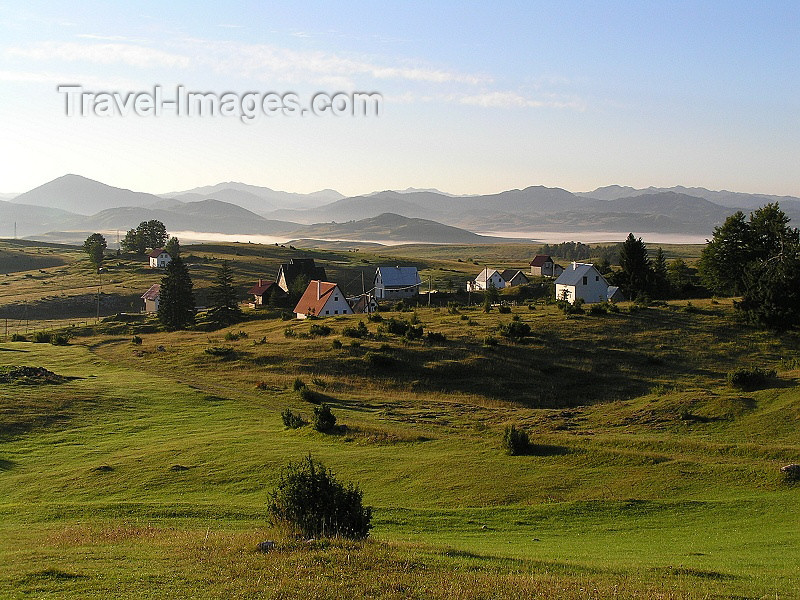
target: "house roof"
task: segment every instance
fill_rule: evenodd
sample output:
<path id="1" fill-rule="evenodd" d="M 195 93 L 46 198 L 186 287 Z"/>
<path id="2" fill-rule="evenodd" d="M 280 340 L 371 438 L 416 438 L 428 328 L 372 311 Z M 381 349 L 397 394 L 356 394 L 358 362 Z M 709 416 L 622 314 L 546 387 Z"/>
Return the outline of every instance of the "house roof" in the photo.
<path id="1" fill-rule="evenodd" d="M 502 277 L 498 271 L 495 269 L 484 268 L 475 279 L 475 281 L 486 282 L 496 273 Z"/>
<path id="2" fill-rule="evenodd" d="M 324 267 L 315 266 L 314 259 L 308 258 L 292 258 L 289 263 L 284 263 L 280 265 L 277 278 L 276 279 L 280 280 L 280 276 L 282 271 L 288 285 L 298 277 L 302 275 L 306 276 L 311 280 L 322 280 L 326 279 L 326 273 Z"/>
<path id="3" fill-rule="evenodd" d="M 153 250 L 148 254 L 148 257 L 152 258 L 156 258 L 162 254 L 167 254 L 169 257 L 169 254 L 162 248 L 157 248 Z"/>
<path id="4" fill-rule="evenodd" d="M 153 284 L 141 297 L 141 299 L 154 301 L 159 297 L 160 293 L 160 284 Z"/>
<path id="5" fill-rule="evenodd" d="M 417 267 L 409 266 L 404 267 L 396 266 L 378 266 L 376 273 L 376 279 L 379 272 L 383 285 L 387 287 L 397 287 L 421 285 L 421 280 L 418 273 Z"/>
<path id="6" fill-rule="evenodd" d="M 555 284 L 560 285 L 576 285 L 581 282 L 583 276 L 588 276 L 590 273 L 599 275 L 605 283 L 605 278 L 602 277 L 592 263 L 577 263 L 573 262 L 567 267 L 555 281 Z"/>
<path id="7" fill-rule="evenodd" d="M 319 315 L 327 302 L 338 287 L 336 283 L 322 281 L 316 280 L 312 280 L 295 307 L 294 312 L 297 314 L 312 314 Z"/>
<path id="8" fill-rule="evenodd" d="M 258 284 L 252 287 L 247 293 L 249 295 L 262 295 L 272 287 L 276 285 L 275 281 L 259 280 Z"/>
<path id="9" fill-rule="evenodd" d="M 506 269 L 500 273 L 502 278 L 507 282 L 512 281 L 517 275 L 521 275 L 527 282 L 527 276 L 518 269 Z"/>
<path id="10" fill-rule="evenodd" d="M 624 301 L 624 296 L 619 287 L 617 286 L 609 286 L 607 292 L 607 297 L 609 300 L 614 299 L 620 301 Z M 617 298 L 614 298 L 616 294 Z"/>
<path id="11" fill-rule="evenodd" d="M 536 255 L 532 261 L 530 262 L 530 266 L 537 267 L 541 267 L 544 263 L 549 262 L 554 262 L 549 255 Z"/>

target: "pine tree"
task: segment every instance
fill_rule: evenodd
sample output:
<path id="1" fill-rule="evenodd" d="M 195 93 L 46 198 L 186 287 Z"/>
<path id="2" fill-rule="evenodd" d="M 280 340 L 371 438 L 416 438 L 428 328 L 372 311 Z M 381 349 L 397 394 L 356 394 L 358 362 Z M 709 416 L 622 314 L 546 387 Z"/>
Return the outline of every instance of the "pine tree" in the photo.
<path id="1" fill-rule="evenodd" d="M 185 328 L 195 322 L 195 303 L 192 289 L 193 285 L 187 269 L 181 259 L 177 257 L 167 265 L 165 275 L 161 281 L 158 317 L 162 325 L 169 331 Z"/>
<path id="2" fill-rule="evenodd" d="M 633 298 L 640 294 L 647 293 L 651 287 L 652 277 L 652 270 L 647 249 L 641 238 L 636 238 L 630 232 L 619 253 L 619 259 L 624 279 L 624 291 L 629 298 Z"/>
<path id="3" fill-rule="evenodd" d="M 180 257 L 181 250 L 179 241 L 177 237 L 171 237 L 164 247 L 164 250 L 169 254 L 171 259 Z"/>
<path id="4" fill-rule="evenodd" d="M 743 213 L 738 211 L 726 219 L 722 226 L 715 228 L 711 239 L 703 250 L 698 265 L 701 280 L 708 289 L 718 294 L 733 295 L 741 294 L 744 288 L 744 267 L 752 260 L 753 252 L 751 241 L 751 231 Z"/>
<path id="5" fill-rule="evenodd" d="M 211 301 L 211 308 L 209 312 L 210 318 L 219 325 L 228 325 L 239 321 L 242 317 L 242 312 L 237 299 L 236 290 L 234 286 L 232 272 L 226 260 L 221 266 L 210 289 L 209 294 Z"/>

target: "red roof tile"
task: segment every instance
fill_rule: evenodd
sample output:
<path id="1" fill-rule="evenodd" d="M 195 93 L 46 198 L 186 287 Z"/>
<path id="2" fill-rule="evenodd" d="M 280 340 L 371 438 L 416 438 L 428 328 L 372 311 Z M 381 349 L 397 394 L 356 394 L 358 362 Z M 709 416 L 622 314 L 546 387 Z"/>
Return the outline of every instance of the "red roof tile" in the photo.
<path id="1" fill-rule="evenodd" d="M 300 300 L 298 302 L 294 310 L 295 314 L 318 315 L 322 312 L 324 306 L 329 299 L 333 291 L 338 286 L 335 283 L 312 280 L 309 284 Z"/>

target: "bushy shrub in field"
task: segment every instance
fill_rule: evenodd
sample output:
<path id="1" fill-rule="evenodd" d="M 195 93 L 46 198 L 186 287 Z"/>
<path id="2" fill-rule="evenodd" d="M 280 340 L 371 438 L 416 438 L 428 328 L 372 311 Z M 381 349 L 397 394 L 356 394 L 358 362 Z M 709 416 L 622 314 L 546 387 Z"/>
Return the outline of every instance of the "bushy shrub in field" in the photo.
<path id="1" fill-rule="evenodd" d="M 37 331 L 33 333 L 32 340 L 35 343 L 50 343 L 52 339 L 52 335 L 50 332 L 42 331 Z"/>
<path id="2" fill-rule="evenodd" d="M 368 329 L 363 321 L 359 321 L 357 326 L 354 327 L 352 326 L 345 327 L 342 331 L 342 335 L 353 338 L 366 338 L 369 334 Z"/>
<path id="3" fill-rule="evenodd" d="M 309 332 L 312 336 L 321 336 L 323 337 L 328 335 L 333 331 L 330 327 L 326 325 L 316 324 L 311 324 Z"/>
<path id="4" fill-rule="evenodd" d="M 287 408 L 281 415 L 284 426 L 288 428 L 295 429 L 302 427 L 308 423 L 298 414 L 293 412 Z"/>
<path id="5" fill-rule="evenodd" d="M 500 335 L 507 338 L 512 341 L 517 342 L 530 335 L 531 329 L 528 324 L 520 321 L 513 321 L 507 324 L 501 324 L 498 328 Z"/>
<path id="6" fill-rule="evenodd" d="M 314 414 L 313 421 L 314 429 L 320 432 L 326 433 L 332 431 L 336 424 L 336 418 L 331 411 L 327 404 L 323 403 L 314 407 Z"/>
<path id="7" fill-rule="evenodd" d="M 372 508 L 363 506 L 363 494 L 356 485 L 340 483 L 330 470 L 310 456 L 297 463 L 290 463 L 283 471 L 277 487 L 270 495 L 268 510 L 273 523 L 288 525 L 306 538 L 329 537 L 342 537 L 360 539 L 367 537 L 371 526 Z"/>
<path id="8" fill-rule="evenodd" d="M 530 443 L 528 433 L 521 429 L 517 429 L 513 424 L 505 428 L 502 445 L 506 452 L 510 455 L 522 455 L 529 451 L 530 447 Z"/>
<path id="9" fill-rule="evenodd" d="M 769 370 L 758 367 L 749 368 L 741 367 L 728 374 L 727 379 L 730 385 L 741 390 L 750 391 L 765 387 L 768 383 L 770 378 L 776 377 L 776 370 Z"/>
<path id="10" fill-rule="evenodd" d="M 15 342 L 26 342 L 27 340 L 26 336 L 22 334 L 16 333 L 15 333 L 11 335 L 10 341 Z"/>

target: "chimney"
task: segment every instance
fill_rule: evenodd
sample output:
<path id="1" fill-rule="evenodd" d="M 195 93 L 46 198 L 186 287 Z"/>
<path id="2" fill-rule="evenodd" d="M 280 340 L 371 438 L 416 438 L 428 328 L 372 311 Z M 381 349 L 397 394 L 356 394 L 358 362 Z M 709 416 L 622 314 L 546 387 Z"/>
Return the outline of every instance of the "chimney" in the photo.
<path id="1" fill-rule="evenodd" d="M 317 300 L 321 299 L 320 298 L 320 282 L 321 281 L 317 280 Z"/>
<path id="2" fill-rule="evenodd" d="M 574 270 L 578 269 L 577 268 L 577 262 L 573 261 L 572 264 L 573 271 Z"/>
<path id="3" fill-rule="evenodd" d="M 263 287 L 263 279 L 259 279 L 258 281 L 258 285 L 259 287 Z"/>

